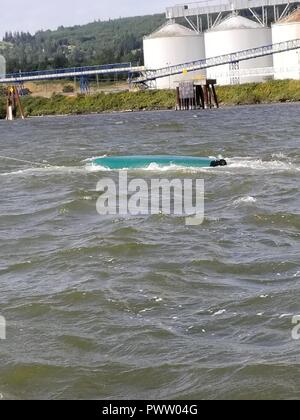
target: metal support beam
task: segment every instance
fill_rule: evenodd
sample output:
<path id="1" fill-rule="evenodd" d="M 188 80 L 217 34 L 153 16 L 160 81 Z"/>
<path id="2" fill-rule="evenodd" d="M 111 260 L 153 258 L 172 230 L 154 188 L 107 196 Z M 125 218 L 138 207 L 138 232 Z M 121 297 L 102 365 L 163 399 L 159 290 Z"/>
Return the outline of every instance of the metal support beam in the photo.
<path id="1" fill-rule="evenodd" d="M 89 85 L 89 81 L 87 77 L 85 76 L 81 76 L 80 79 L 80 92 L 83 94 L 88 94 L 90 92 Z"/>
<path id="2" fill-rule="evenodd" d="M 258 22 L 259 23 L 263 26 L 264 26 L 264 23 L 262 19 L 261 21 L 261 19 L 257 13 L 251 8 L 249 8 L 249 10 L 252 14 L 254 17 Z"/>
<path id="3" fill-rule="evenodd" d="M 279 20 L 280 18 L 280 20 L 284 18 L 287 14 L 288 13 L 290 8 L 290 4 L 287 4 L 285 8 L 280 16 Z"/>
<path id="4" fill-rule="evenodd" d="M 211 23 L 211 18 L 210 14 L 207 14 L 207 28 L 210 29 L 211 29 L 212 24 Z"/>
<path id="5" fill-rule="evenodd" d="M 185 17 L 185 19 L 191 27 L 195 32 L 198 32 L 197 28 L 191 20 L 187 17 Z"/>
<path id="6" fill-rule="evenodd" d="M 269 10 L 268 8 L 264 8 L 264 24 L 267 25 L 268 25 L 268 20 L 269 22 L 268 17 L 268 10 Z"/>
<path id="7" fill-rule="evenodd" d="M 230 64 L 230 80 L 232 85 L 240 84 L 240 80 L 238 76 L 236 74 L 240 69 L 240 63 L 238 62 L 234 62 Z"/>
<path id="8" fill-rule="evenodd" d="M 220 12 L 214 22 L 212 26 L 212 28 L 216 27 L 220 21 L 223 15 L 223 12 Z"/>
<path id="9" fill-rule="evenodd" d="M 278 22 L 279 18 L 279 11 L 277 6 L 274 6 L 274 18 L 275 22 Z"/>

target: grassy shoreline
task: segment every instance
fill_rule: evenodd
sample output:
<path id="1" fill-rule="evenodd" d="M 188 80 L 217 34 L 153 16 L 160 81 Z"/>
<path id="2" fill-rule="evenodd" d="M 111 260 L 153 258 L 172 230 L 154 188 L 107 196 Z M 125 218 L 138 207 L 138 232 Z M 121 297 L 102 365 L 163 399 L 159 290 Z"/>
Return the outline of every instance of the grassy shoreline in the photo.
<path id="1" fill-rule="evenodd" d="M 75 115 L 95 113 L 110 112 L 150 110 L 165 110 L 174 109 L 175 103 L 175 91 L 166 90 L 158 91 L 152 91 L 110 93 L 109 94 L 101 93 L 93 95 L 82 95 L 72 96 L 54 95 L 50 98 L 29 96 L 22 98 L 22 101 L 26 116 L 69 115 Z M 247 105 L 265 103 L 292 102 L 296 102 L 300 101 L 300 81 L 288 80 L 282 81 L 271 81 L 263 83 L 255 83 L 231 86 L 221 86 L 217 88 L 217 92 L 221 106 L 236 105 Z M 0 96 L 0 118 L 5 118 L 5 98 Z"/>

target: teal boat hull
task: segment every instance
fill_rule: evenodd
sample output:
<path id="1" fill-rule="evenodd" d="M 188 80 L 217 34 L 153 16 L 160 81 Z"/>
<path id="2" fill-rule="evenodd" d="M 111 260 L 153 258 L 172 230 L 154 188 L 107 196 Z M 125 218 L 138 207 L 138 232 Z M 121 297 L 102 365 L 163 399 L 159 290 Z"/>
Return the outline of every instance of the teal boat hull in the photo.
<path id="1" fill-rule="evenodd" d="M 219 160 L 217 159 L 198 157 L 178 156 L 114 156 L 110 157 L 105 157 L 97 158 L 92 161 L 92 164 L 101 166 L 107 169 L 115 170 L 128 169 L 144 169 L 148 168 L 151 164 L 155 164 L 161 167 L 172 166 L 174 165 L 182 167 L 204 168 L 222 166 L 226 166 L 226 161 L 222 159 Z"/>

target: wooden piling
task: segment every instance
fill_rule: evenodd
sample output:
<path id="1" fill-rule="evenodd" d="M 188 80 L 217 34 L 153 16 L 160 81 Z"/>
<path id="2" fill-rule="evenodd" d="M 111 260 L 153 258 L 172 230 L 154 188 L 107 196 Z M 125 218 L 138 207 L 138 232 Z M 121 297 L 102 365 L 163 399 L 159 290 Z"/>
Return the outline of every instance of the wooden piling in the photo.
<path id="1" fill-rule="evenodd" d="M 209 106 L 209 98 L 208 87 L 206 83 L 203 87 L 204 99 L 204 107 L 206 110 Z"/>
<path id="2" fill-rule="evenodd" d="M 204 109 L 205 109 L 205 105 L 204 94 L 202 86 L 199 86 L 199 92 L 201 104 L 201 108 Z"/>
<path id="3" fill-rule="evenodd" d="M 215 86 L 213 83 L 211 87 L 212 87 L 213 96 L 216 108 L 219 108 L 219 104 L 218 99 L 216 92 Z"/>
<path id="4" fill-rule="evenodd" d="M 181 103 L 180 94 L 179 87 L 177 87 L 176 90 L 176 110 L 181 110 Z"/>
<path id="5" fill-rule="evenodd" d="M 211 85 L 208 85 L 208 89 L 209 101 L 209 108 L 212 109 L 212 99 L 213 95 Z"/>

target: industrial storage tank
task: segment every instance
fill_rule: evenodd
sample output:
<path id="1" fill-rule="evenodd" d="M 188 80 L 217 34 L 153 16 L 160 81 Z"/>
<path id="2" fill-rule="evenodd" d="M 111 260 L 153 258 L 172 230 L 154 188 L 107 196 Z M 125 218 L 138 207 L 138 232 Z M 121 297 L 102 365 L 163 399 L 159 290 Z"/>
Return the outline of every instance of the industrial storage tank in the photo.
<path id="1" fill-rule="evenodd" d="M 295 50 L 287 52 L 278 54 L 274 54 L 274 75 L 275 79 L 293 79 L 300 80 L 300 50 Z M 290 40 L 300 39 L 300 9 L 297 9 L 289 16 L 283 19 L 277 23 L 272 25 L 272 35 L 273 43 L 278 43 Z"/>
<path id="2" fill-rule="evenodd" d="M 6 62 L 5 58 L 1 55 L 0 56 L 0 77 L 1 77 L 5 76 L 6 72 Z"/>
<path id="3" fill-rule="evenodd" d="M 205 55 L 204 36 L 186 27 L 170 21 L 155 32 L 144 38 L 144 61 L 146 69 L 150 70 L 154 70 L 180 64 L 187 63 L 192 61 L 204 59 Z M 159 89 L 174 89 L 176 82 L 194 78 L 205 78 L 206 71 L 200 72 L 192 72 L 184 76 L 184 74 L 158 79 L 155 87 Z"/>
<path id="4" fill-rule="evenodd" d="M 272 43 L 272 36 L 271 29 L 261 25 L 259 23 L 238 15 L 234 14 L 228 17 L 219 24 L 205 33 L 205 40 L 206 58 L 211 58 L 216 56 L 229 54 L 244 50 L 273 44 Z M 214 67 L 207 70 L 207 77 L 213 79 L 217 79 L 217 83 L 221 85 L 255 82 L 261 82 L 271 77 L 265 74 L 272 71 L 273 63 L 272 56 L 268 56 L 259 58 L 221 66 Z M 253 75 L 249 75 L 252 71 Z"/>

